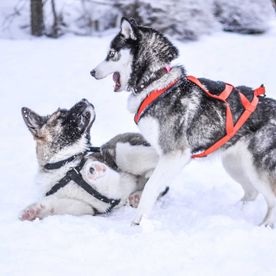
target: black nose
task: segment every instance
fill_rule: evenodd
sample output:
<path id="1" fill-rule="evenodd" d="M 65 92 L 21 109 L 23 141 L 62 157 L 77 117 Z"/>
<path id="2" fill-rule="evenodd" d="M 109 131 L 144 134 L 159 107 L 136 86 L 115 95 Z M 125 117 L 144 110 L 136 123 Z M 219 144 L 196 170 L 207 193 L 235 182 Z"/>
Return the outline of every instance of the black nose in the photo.
<path id="1" fill-rule="evenodd" d="M 92 77 L 95 77 L 96 71 L 94 70 L 93 69 L 90 73 Z"/>
<path id="2" fill-rule="evenodd" d="M 88 104 L 89 104 L 88 100 L 84 98 L 80 101 L 85 103 Z"/>
<path id="3" fill-rule="evenodd" d="M 84 103 L 86 105 L 91 105 L 93 109 L 94 107 L 95 106 L 86 99 L 84 97 L 81 101 L 81 103 Z"/>

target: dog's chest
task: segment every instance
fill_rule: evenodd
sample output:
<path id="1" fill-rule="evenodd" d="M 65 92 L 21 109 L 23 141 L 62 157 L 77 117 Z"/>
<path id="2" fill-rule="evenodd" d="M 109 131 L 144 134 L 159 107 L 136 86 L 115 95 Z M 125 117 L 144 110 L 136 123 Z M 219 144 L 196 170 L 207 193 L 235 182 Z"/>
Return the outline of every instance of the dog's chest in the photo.
<path id="1" fill-rule="evenodd" d="M 148 116 L 146 117 L 142 117 L 139 122 L 138 125 L 139 128 L 141 132 L 144 137 L 151 145 L 157 152 L 159 155 L 162 152 L 159 141 L 160 135 L 160 126 L 158 120 L 154 118 Z"/>

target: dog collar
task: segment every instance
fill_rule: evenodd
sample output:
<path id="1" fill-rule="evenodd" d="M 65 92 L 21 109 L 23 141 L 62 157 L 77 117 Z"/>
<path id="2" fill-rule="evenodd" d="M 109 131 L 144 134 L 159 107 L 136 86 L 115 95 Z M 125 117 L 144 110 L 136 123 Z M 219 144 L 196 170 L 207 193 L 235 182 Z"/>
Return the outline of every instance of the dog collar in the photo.
<path id="1" fill-rule="evenodd" d="M 141 82 L 143 83 L 139 85 L 134 88 L 133 89 L 134 93 L 136 94 L 140 92 L 150 85 L 152 82 L 159 79 L 164 75 L 171 71 L 171 67 L 170 66 L 166 66 L 162 68 L 155 72 L 154 77 L 145 82 Z"/>
<path id="2" fill-rule="evenodd" d="M 87 153 L 92 152 L 100 152 L 100 147 L 94 147 L 90 146 L 88 150 L 85 151 L 74 155 L 66 159 L 59 161 L 51 163 L 48 163 L 44 165 L 44 169 L 49 170 L 53 170 L 58 169 L 69 163 L 73 161 L 79 157 L 84 157 Z"/>

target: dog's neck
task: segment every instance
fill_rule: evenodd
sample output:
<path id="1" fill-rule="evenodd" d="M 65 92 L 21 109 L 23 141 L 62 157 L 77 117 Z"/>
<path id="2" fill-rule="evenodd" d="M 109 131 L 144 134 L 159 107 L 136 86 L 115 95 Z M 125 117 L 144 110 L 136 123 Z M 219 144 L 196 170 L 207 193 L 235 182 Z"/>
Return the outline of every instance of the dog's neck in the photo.
<path id="1" fill-rule="evenodd" d="M 67 146 L 63 148 L 57 152 L 52 152 L 50 146 L 49 148 L 45 147 L 41 147 L 37 146 L 37 158 L 40 169 L 44 168 L 45 164 L 49 163 L 53 163 L 61 161 L 71 157 L 72 156 L 79 154 L 88 150 L 90 146 L 91 147 L 90 141 L 88 140 L 84 137 L 82 137 L 82 138 L 72 145 Z"/>
<path id="2" fill-rule="evenodd" d="M 154 80 L 144 89 L 139 93 L 132 92 L 130 95 L 128 99 L 128 108 L 131 113 L 136 113 L 142 101 L 153 91 L 159 89 L 157 90 L 164 88 L 169 85 L 169 84 L 175 80 L 180 78 L 185 77 L 185 71 L 183 67 L 179 66 L 173 66 L 169 72 L 163 75 L 158 79 Z"/>
<path id="3" fill-rule="evenodd" d="M 137 26 L 137 39 L 134 44 L 136 46 L 132 48 L 133 59 L 131 69 L 131 74 L 128 82 L 129 90 L 140 90 L 141 86 L 147 85 L 157 79 L 159 74 L 159 70 L 165 67 L 170 64 L 170 62 L 176 58 L 178 54 L 177 48 L 163 35 L 157 31 L 153 29 L 141 26 Z"/>
<path id="4" fill-rule="evenodd" d="M 169 72 L 170 68 L 168 65 L 157 70 L 149 75 L 149 74 L 139 82 L 139 86 L 138 84 L 137 86 L 132 88 L 135 94 L 141 93 L 140 92 L 145 89 L 152 83 L 156 80 L 160 79 L 161 77 Z"/>
<path id="5" fill-rule="evenodd" d="M 137 64 L 137 69 L 134 63 L 132 74 L 128 83 L 128 90 L 133 92 L 137 94 L 148 87 L 151 83 L 158 79 L 162 77 L 166 72 L 165 68 L 167 67 L 166 64 L 161 63 L 159 64 L 148 65 L 141 67 Z"/>

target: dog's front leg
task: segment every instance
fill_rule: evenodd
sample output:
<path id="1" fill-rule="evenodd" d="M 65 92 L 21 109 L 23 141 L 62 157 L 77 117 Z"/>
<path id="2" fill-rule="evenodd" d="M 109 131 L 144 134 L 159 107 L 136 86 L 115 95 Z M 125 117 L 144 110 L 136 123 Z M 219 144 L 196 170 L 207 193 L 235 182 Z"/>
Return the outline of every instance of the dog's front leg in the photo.
<path id="1" fill-rule="evenodd" d="M 37 218 L 42 219 L 50 215 L 66 214 L 77 215 L 82 215 L 87 214 L 94 215 L 94 209 L 89 205 L 81 201 L 75 199 L 67 198 L 59 198 L 55 196 L 48 196 L 40 201 L 31 205 L 24 209 L 19 218 L 21 220 L 27 220 L 31 221 Z"/>
<path id="2" fill-rule="evenodd" d="M 190 161 L 191 157 L 190 149 L 185 151 L 172 152 L 168 154 L 161 155 L 158 163 L 152 175 L 146 184 L 142 194 L 140 202 L 137 210 L 137 214 L 133 222 L 134 225 L 139 225 L 143 217 L 147 216 L 150 212 L 160 192 L 164 187 L 169 185 L 169 184 L 174 178 L 174 177 L 178 175 L 182 168 Z"/>

